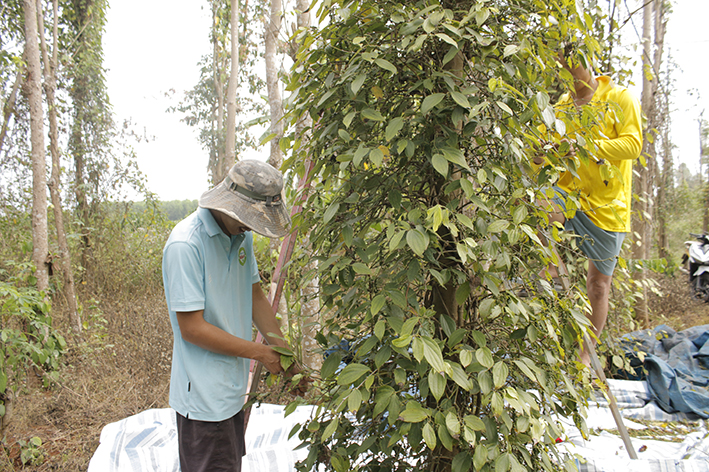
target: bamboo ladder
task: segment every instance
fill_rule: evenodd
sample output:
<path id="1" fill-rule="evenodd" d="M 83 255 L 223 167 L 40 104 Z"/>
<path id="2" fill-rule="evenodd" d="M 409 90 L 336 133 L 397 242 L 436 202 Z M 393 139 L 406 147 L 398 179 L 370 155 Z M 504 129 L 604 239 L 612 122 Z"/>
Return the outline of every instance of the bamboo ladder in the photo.
<path id="1" fill-rule="evenodd" d="M 282 241 L 279 257 L 274 272 L 269 292 L 268 298 L 274 313 L 277 313 L 279 301 L 282 293 L 287 271 L 285 267 L 291 259 L 297 237 L 297 230 L 293 229 Z M 311 175 L 314 167 L 314 162 L 309 159 L 305 161 L 305 172 L 298 185 L 297 190 L 300 200 L 291 210 L 291 216 L 293 216 L 302 210 L 302 203 L 305 198 L 304 192 L 309 188 Z M 249 397 L 258 391 L 261 373 L 263 368 L 262 364 L 252 359 L 250 363 L 250 384 L 247 389 Z M 251 408 L 250 407 L 245 411 L 244 426 L 245 431 L 249 421 Z M 260 343 L 266 341 L 259 331 L 255 342 Z"/>
<path id="2" fill-rule="evenodd" d="M 608 400 L 612 415 L 629 456 L 632 459 L 639 459 L 633 446 L 627 429 L 624 423 L 615 398 L 611 391 L 602 366 L 595 350 L 595 342 L 591 340 L 590 336 L 585 332 L 583 336 L 584 349 L 588 349 L 591 362 L 591 366 L 601 383 L 604 394 Z M 564 291 L 570 290 L 570 283 L 568 271 L 555 246 L 550 238 L 549 247 L 553 252 L 558 262 L 557 266 L 559 278 Z"/>

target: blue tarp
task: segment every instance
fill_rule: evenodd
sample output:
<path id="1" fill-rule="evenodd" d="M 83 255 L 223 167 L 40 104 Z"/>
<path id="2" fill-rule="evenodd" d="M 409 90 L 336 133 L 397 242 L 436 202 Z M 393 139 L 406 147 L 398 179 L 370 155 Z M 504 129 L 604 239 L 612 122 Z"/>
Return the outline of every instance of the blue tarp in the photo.
<path id="1" fill-rule="evenodd" d="M 709 325 L 697 326 L 678 332 L 665 325 L 661 325 L 653 330 L 636 331 L 623 336 L 621 344 L 632 365 L 638 367 L 642 366 L 645 370 L 637 368 L 635 372 L 641 380 L 646 380 L 654 399 L 662 409 L 670 413 L 676 412 L 691 413 L 705 419 L 709 418 Z M 644 358 L 639 352 L 645 353 Z"/>

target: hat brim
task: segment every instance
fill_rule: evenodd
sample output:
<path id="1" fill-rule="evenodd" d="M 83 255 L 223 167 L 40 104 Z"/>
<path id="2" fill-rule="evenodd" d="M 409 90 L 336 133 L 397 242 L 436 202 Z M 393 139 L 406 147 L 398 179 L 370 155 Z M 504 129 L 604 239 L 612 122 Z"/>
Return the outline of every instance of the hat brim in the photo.
<path id="1" fill-rule="evenodd" d="M 282 198 L 280 203 L 267 205 L 266 202 L 254 200 L 240 193 L 231 192 L 223 182 L 201 195 L 198 205 L 203 208 L 217 210 L 242 223 L 261 235 L 271 238 L 279 238 L 288 234 L 291 220 Z"/>

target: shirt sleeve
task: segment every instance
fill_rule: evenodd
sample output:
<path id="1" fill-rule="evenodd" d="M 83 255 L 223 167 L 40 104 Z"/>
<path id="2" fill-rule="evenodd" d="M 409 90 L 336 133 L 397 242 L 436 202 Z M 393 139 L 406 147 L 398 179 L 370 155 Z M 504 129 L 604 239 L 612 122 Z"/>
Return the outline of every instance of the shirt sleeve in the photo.
<path id="1" fill-rule="evenodd" d="M 163 265 L 166 275 L 165 279 L 168 309 L 177 312 L 185 312 L 201 310 L 205 309 L 205 284 L 203 259 L 196 247 L 184 242 L 178 242 L 169 245 L 164 252 Z"/>
<path id="2" fill-rule="evenodd" d="M 618 96 L 617 102 L 622 112 L 622 116 L 617 121 L 614 126 L 617 134 L 616 138 L 599 140 L 597 154 L 598 159 L 615 160 L 630 160 L 637 159 L 642 151 L 643 139 L 641 124 L 641 109 L 639 101 L 625 88 Z"/>

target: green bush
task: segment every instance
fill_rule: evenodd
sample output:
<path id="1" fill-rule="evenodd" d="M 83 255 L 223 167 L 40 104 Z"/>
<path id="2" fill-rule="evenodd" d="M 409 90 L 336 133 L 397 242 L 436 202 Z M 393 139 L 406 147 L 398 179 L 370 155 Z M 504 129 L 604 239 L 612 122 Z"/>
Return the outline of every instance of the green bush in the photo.
<path id="1" fill-rule="evenodd" d="M 21 388 L 28 371 L 35 367 L 44 373 L 43 380 L 46 387 L 57 379 L 57 372 L 61 365 L 61 358 L 66 349 L 66 343 L 63 337 L 53 328 L 50 313 L 51 306 L 44 293 L 38 291 L 30 284 L 33 280 L 27 278 L 9 277 L 9 281 L 0 281 L 0 314 L 1 318 L 0 335 L 0 393 L 3 403 L 0 407 L 0 416 L 5 416 L 4 400 L 11 389 L 14 394 Z M 19 268 L 27 269 L 27 273 L 31 273 L 31 264 L 19 264 Z"/>

